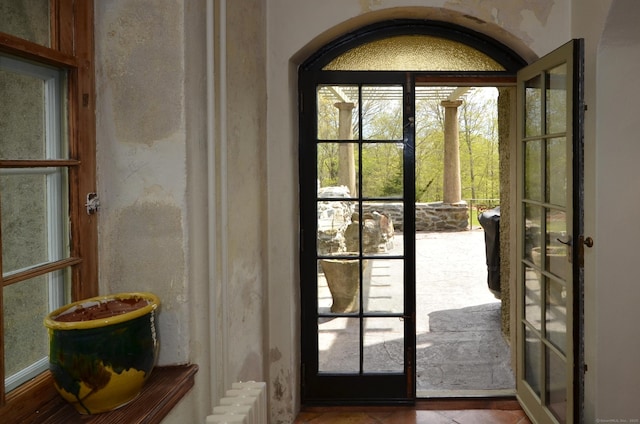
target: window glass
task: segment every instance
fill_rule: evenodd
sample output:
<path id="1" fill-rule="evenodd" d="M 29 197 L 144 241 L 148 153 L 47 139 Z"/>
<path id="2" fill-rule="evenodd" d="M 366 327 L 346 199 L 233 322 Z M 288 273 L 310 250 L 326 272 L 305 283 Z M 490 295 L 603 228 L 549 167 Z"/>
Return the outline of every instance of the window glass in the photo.
<path id="1" fill-rule="evenodd" d="M 0 166 L 0 233 L 3 287 L 3 327 L 5 392 L 12 390 L 48 368 L 46 357 L 48 350 L 47 334 L 42 324 L 43 317 L 50 311 L 70 301 L 70 291 L 64 288 L 67 280 L 64 271 L 47 272 L 36 267 L 70 258 L 69 171 L 67 166 L 56 166 L 41 162 L 68 158 L 66 83 L 66 71 L 6 56 L 0 56 L 0 91 L 4 98 L 0 105 L 0 160 L 17 161 Z"/>
<path id="2" fill-rule="evenodd" d="M 5 345 L 9 347 L 5 352 L 5 390 L 9 391 L 47 369 L 49 365 L 47 356 L 49 347 L 47 331 L 42 322 L 47 313 L 61 305 L 69 295 L 69 270 L 61 270 L 7 286 L 4 290 L 3 308 L 4 320 L 3 332 Z"/>
<path id="3" fill-rule="evenodd" d="M 0 5 L 0 31 L 32 42 L 46 46 L 50 46 L 50 0 L 1 0 Z"/>
<path id="4" fill-rule="evenodd" d="M 323 70 L 360 70 L 383 71 L 504 71 L 503 67 L 487 55 L 471 47 L 459 42 L 443 38 L 425 35 L 402 35 L 374 41 L 360 45 L 340 55 L 323 68 Z"/>
<path id="5" fill-rule="evenodd" d="M 0 106 L 0 159 L 22 160 L 35 159 L 58 159 L 67 158 L 68 152 L 65 134 L 67 126 L 66 114 L 60 112 L 65 110 L 66 74 L 61 70 L 41 65 L 34 64 L 0 55 L 0 90 L 3 99 Z"/>
<path id="6" fill-rule="evenodd" d="M 3 271 L 4 275 L 48 262 L 64 259 L 69 256 L 69 243 L 67 227 L 68 219 L 67 172 L 65 168 L 35 168 L 27 169 L 0 169 L 1 230 Z"/>

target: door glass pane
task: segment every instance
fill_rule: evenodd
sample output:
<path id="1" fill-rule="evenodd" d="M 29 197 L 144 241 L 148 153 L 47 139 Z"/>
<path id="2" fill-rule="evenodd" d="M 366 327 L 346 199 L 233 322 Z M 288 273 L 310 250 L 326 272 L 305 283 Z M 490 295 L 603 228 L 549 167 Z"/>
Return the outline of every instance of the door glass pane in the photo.
<path id="1" fill-rule="evenodd" d="M 320 272 L 318 276 L 318 301 L 319 313 L 326 312 L 329 296 L 327 296 L 327 289 L 329 292 L 331 302 L 329 309 L 331 313 L 355 313 L 359 312 L 360 293 L 360 267 L 361 261 L 358 259 L 319 259 L 320 267 Z M 362 261 L 363 267 L 363 272 L 365 277 L 370 275 L 370 265 L 368 260 Z"/>
<path id="2" fill-rule="evenodd" d="M 541 341 L 536 333 L 525 325 L 524 330 L 525 338 L 524 345 L 524 374 L 525 380 L 529 385 L 537 396 L 541 397 L 541 372 L 542 368 L 541 359 Z"/>
<path id="3" fill-rule="evenodd" d="M 547 176 L 546 181 L 547 201 L 555 205 L 563 206 L 567 206 L 567 154 L 566 137 L 550 139 L 547 144 L 546 172 Z"/>
<path id="4" fill-rule="evenodd" d="M 345 240 L 345 233 L 350 225 L 355 225 L 357 231 L 358 224 L 352 222 L 352 216 L 357 210 L 357 202 L 351 201 L 317 201 L 317 215 L 318 219 L 317 234 L 317 251 L 318 255 L 323 255 L 339 254 L 343 255 L 347 254 L 347 248 Z M 324 196 L 326 192 L 321 191 L 320 195 Z M 351 252 L 353 255 L 357 250 Z"/>
<path id="5" fill-rule="evenodd" d="M 22 0 L 4 0 L 0 2 L 0 31 L 35 43 L 49 47 L 50 43 L 50 0 L 32 0 L 28 1 Z"/>
<path id="6" fill-rule="evenodd" d="M 541 207 L 536 205 L 525 204 L 525 224 L 524 222 L 525 238 L 524 242 L 525 244 L 524 258 L 530 260 L 538 267 L 542 267 L 541 251 L 542 247 L 541 233 L 542 229 L 542 216 Z"/>
<path id="7" fill-rule="evenodd" d="M 358 318 L 351 318 L 337 317 L 335 318 L 319 318 L 318 323 L 318 338 L 319 372 L 325 372 L 350 373 L 360 373 L 360 327 Z"/>
<path id="8" fill-rule="evenodd" d="M 565 361 L 549 348 L 546 349 L 547 370 L 546 374 L 547 400 L 547 405 L 554 416 L 560 423 L 566 423 L 567 395 L 567 371 Z"/>
<path id="9" fill-rule="evenodd" d="M 524 118 L 524 129 L 525 137 L 537 136 L 542 134 L 541 122 L 542 104 L 542 77 L 539 75 L 525 82 L 525 94 L 524 105 L 525 109 Z"/>
<path id="10" fill-rule="evenodd" d="M 318 197 L 323 198 L 334 198 L 357 197 L 357 171 L 359 164 L 358 143 L 317 143 L 317 171 Z"/>
<path id="11" fill-rule="evenodd" d="M 6 274 L 52 261 L 60 260 L 69 256 L 68 219 L 67 172 L 65 168 L 33 168 L 29 169 L 0 169 L 0 193 L 3 273 Z"/>
<path id="12" fill-rule="evenodd" d="M 66 134 L 66 116 L 60 112 L 64 110 L 66 74 L 57 69 L 25 62 L 4 56 L 0 56 L 0 92 L 2 96 L 0 107 L 0 159 L 55 159 L 66 158 L 68 154 L 66 139 L 62 134 Z"/>
<path id="13" fill-rule="evenodd" d="M 399 259 L 373 259 L 368 261 L 369 265 L 368 270 L 369 275 L 365 275 L 363 291 L 364 312 L 370 312 L 403 313 L 404 309 L 404 299 L 403 288 L 404 284 L 403 261 Z"/>
<path id="14" fill-rule="evenodd" d="M 541 287 L 542 276 L 540 272 L 530 267 L 525 267 L 525 285 L 524 296 L 525 320 L 533 326 L 536 330 L 541 331 L 542 309 L 542 292 Z"/>
<path id="15" fill-rule="evenodd" d="M 571 241 L 567 234 L 567 229 L 566 212 L 552 209 L 547 209 L 546 212 L 546 238 L 547 242 L 546 249 L 546 260 L 545 269 L 563 279 L 566 280 L 570 271 L 568 253 L 569 255 L 569 246 L 562 243 L 567 243 Z"/>
<path id="16" fill-rule="evenodd" d="M 402 86 L 363 86 L 362 91 L 362 131 L 364 140 L 403 140 L 403 110 L 402 106 L 403 94 L 403 90 Z"/>
<path id="17" fill-rule="evenodd" d="M 350 140 L 359 138 L 358 112 L 358 86 L 330 86 L 319 86 L 317 89 L 318 114 L 317 119 L 317 138 L 320 140 Z"/>
<path id="18" fill-rule="evenodd" d="M 546 114 L 546 124 L 547 128 L 546 133 L 549 134 L 561 133 L 566 131 L 567 97 L 567 86 L 566 82 L 567 76 L 567 66 L 564 64 L 550 70 L 546 75 L 547 81 Z"/>
<path id="19" fill-rule="evenodd" d="M 561 282 L 548 278 L 547 283 L 546 303 L 547 301 L 546 314 L 546 331 L 547 337 L 561 352 L 566 353 L 566 337 L 567 333 L 566 316 L 566 300 L 567 293 L 565 285 Z"/>
<path id="20" fill-rule="evenodd" d="M 403 249 L 402 238 L 395 235 L 394 216 L 398 221 L 402 221 L 403 203 L 400 201 L 396 202 L 363 202 L 362 207 L 363 211 L 362 228 L 363 253 L 367 256 L 381 256 L 402 255 Z"/>
<path id="21" fill-rule="evenodd" d="M 365 143 L 362 147 L 362 196 L 366 198 L 402 198 L 403 192 L 403 159 L 404 151 L 402 143 Z"/>
<path id="22" fill-rule="evenodd" d="M 404 368 L 404 323 L 399 317 L 391 317 L 387 318 L 364 318 L 364 335 L 363 368 L 363 372 L 403 372 Z"/>
<path id="23" fill-rule="evenodd" d="M 542 191 L 541 166 L 542 150 L 541 152 L 542 142 L 539 140 L 533 140 L 525 143 L 525 147 L 524 156 L 525 160 L 524 169 L 524 197 L 528 199 L 542 201 Z"/>

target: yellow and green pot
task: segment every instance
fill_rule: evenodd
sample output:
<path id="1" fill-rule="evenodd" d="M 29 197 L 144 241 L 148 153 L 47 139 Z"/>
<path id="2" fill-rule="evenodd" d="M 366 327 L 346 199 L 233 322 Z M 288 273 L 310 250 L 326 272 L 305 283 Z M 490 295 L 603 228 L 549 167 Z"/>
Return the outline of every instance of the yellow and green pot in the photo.
<path id="1" fill-rule="evenodd" d="M 158 297 L 150 293 L 122 293 L 96 297 L 72 303 L 50 313 L 44 321 L 49 333 L 50 349 L 48 356 L 57 391 L 82 414 L 94 414 L 109 411 L 124 405 L 136 398 L 149 377 L 157 359 L 158 345 L 156 334 L 156 311 L 160 303 Z M 112 305 L 129 305 L 112 315 L 105 311 Z M 83 312 L 102 309 L 104 313 L 83 316 Z"/>

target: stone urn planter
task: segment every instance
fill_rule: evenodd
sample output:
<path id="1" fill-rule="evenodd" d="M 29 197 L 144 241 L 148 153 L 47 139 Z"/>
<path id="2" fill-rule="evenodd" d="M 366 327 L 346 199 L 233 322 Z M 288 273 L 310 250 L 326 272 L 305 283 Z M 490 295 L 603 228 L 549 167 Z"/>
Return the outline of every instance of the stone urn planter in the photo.
<path id="1" fill-rule="evenodd" d="M 150 293 L 122 293 L 112 295 L 96 297 L 69 304 L 48 314 L 43 323 L 48 329 L 50 345 L 49 360 L 57 391 L 82 414 L 95 414 L 115 409 L 128 403 L 138 396 L 145 382 L 149 377 L 157 359 L 158 345 L 155 326 L 156 310 L 160 303 L 158 297 Z"/>
<path id="2" fill-rule="evenodd" d="M 333 302 L 330 310 L 334 313 L 347 313 L 358 312 L 359 308 L 359 283 L 360 277 L 359 260 L 355 259 L 323 259 L 320 261 L 322 270 L 325 276 L 329 289 L 331 293 Z M 368 259 L 363 261 L 364 268 L 363 274 L 366 281 L 369 264 Z"/>

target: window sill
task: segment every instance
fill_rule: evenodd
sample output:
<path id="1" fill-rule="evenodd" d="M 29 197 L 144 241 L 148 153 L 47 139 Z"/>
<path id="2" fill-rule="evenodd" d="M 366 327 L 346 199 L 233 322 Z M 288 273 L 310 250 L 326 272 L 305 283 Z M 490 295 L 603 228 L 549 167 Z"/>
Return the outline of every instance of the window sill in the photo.
<path id="1" fill-rule="evenodd" d="M 160 423 L 166 416 L 194 385 L 194 377 L 198 369 L 197 365 L 187 365 L 183 366 L 175 366 L 155 367 L 141 394 L 134 401 L 116 410 L 94 415 L 81 415 L 69 404 L 58 395 L 27 417 L 24 423 L 37 424 L 103 424 L 116 423 L 139 424 L 153 424 Z"/>

